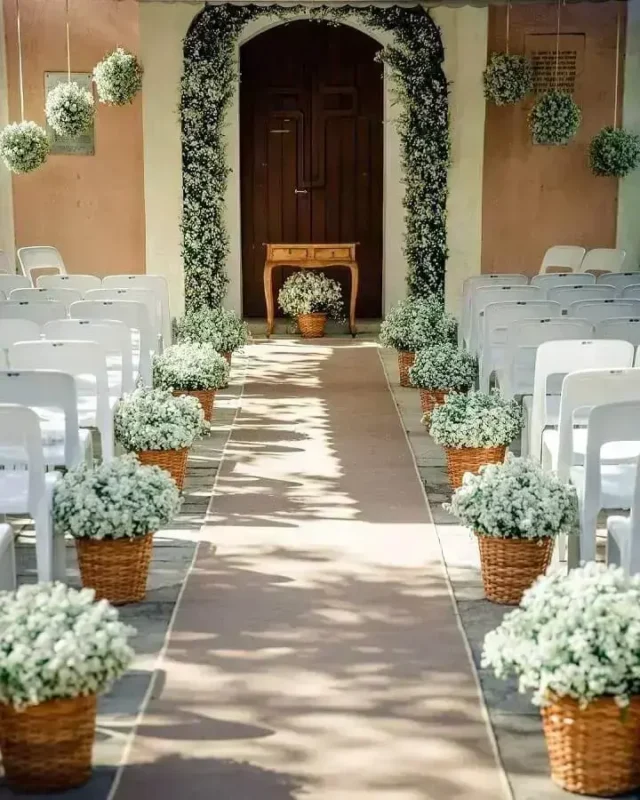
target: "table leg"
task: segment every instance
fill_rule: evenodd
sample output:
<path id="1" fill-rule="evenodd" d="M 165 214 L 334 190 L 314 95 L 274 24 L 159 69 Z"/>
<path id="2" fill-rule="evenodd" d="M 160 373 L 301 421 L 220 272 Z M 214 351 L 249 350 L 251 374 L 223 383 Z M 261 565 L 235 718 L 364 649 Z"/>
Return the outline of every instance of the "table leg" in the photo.
<path id="1" fill-rule="evenodd" d="M 273 333 L 274 327 L 274 313 L 273 290 L 272 282 L 273 264 L 265 264 L 264 273 L 263 277 L 267 317 L 267 338 Z"/>
<path id="2" fill-rule="evenodd" d="M 349 319 L 350 323 L 350 334 L 355 338 L 357 332 L 356 329 L 356 307 L 359 284 L 359 270 L 357 264 L 350 264 L 349 267 L 351 274 L 351 287 L 350 310 L 350 315 Z"/>

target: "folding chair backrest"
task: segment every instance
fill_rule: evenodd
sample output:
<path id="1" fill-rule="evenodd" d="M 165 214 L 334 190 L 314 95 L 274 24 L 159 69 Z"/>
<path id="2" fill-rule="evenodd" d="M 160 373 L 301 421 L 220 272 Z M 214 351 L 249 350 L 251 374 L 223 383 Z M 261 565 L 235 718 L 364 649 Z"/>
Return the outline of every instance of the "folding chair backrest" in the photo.
<path id="1" fill-rule="evenodd" d="M 585 256 L 580 267 L 580 272 L 595 271 L 603 271 L 616 273 L 621 272 L 626 258 L 626 251 L 622 249 L 610 248 L 597 248 L 588 251 Z"/>
<path id="2" fill-rule="evenodd" d="M 89 301 L 95 300 L 102 301 L 106 300 L 117 301 L 131 301 L 143 303 L 147 309 L 149 317 L 149 323 L 153 334 L 154 344 L 157 337 L 162 331 L 160 305 L 158 297 L 156 293 L 150 289 L 136 288 L 114 288 L 102 288 L 89 291 L 85 293 L 85 299 Z M 152 347 L 156 350 L 157 346 Z"/>
<path id="3" fill-rule="evenodd" d="M 595 327 L 595 338 L 600 339 L 616 339 L 628 341 L 636 347 L 640 346 L 640 316 L 634 317 L 607 318 L 597 323 Z"/>
<path id="4" fill-rule="evenodd" d="M 53 271 L 59 274 L 66 274 L 67 271 L 60 253 L 55 247 L 49 246 L 31 246 L 20 248 L 17 253 L 18 259 L 23 275 L 29 278 L 30 281 L 33 285 L 33 273 L 44 270 L 47 271 Z"/>
<path id="5" fill-rule="evenodd" d="M 573 466 L 573 443 L 574 415 L 577 411 L 605 404 L 613 400 L 617 402 L 640 402 L 640 370 L 632 367 L 619 369 L 592 369 L 575 371 L 566 375 L 563 381 L 560 405 L 558 433 L 558 475 L 563 481 L 568 481 L 571 467 Z M 640 422 L 638 428 L 638 439 L 640 439 Z"/>
<path id="6" fill-rule="evenodd" d="M 30 370 L 0 371 L 0 403 L 18 404 L 34 408 L 49 408 L 61 411 L 64 417 L 65 432 L 64 437 L 64 461 L 67 468 L 82 461 L 82 455 L 79 431 L 77 393 L 75 380 L 69 373 L 46 369 Z"/>
<path id="7" fill-rule="evenodd" d="M 568 312 L 568 316 L 573 316 L 589 320 L 595 325 L 606 319 L 635 317 L 640 315 L 640 300 L 634 299 L 614 299 L 604 300 L 591 300 L 579 301 L 570 305 Z"/>
<path id="8" fill-rule="evenodd" d="M 537 299 L 544 300 L 544 294 L 539 288 L 527 285 L 503 285 L 499 286 L 489 286 L 479 287 L 474 293 L 472 300 L 472 310 L 470 335 L 468 344 L 471 352 L 478 352 L 481 346 L 483 333 L 483 326 L 482 322 L 485 308 L 491 303 L 527 301 Z"/>
<path id="9" fill-rule="evenodd" d="M 560 303 L 565 312 L 572 303 L 587 300 L 612 299 L 616 297 L 616 288 L 603 284 L 580 284 L 582 285 L 556 287 L 552 288 L 547 291 L 547 298 Z"/>
<path id="10" fill-rule="evenodd" d="M 620 295 L 621 299 L 640 299 L 640 279 L 639 282 L 634 284 L 629 285 L 625 287 L 621 290 Z"/>
<path id="11" fill-rule="evenodd" d="M 542 273 L 535 276 L 531 279 L 531 284 L 540 288 L 545 292 L 558 287 L 568 287 L 577 285 L 582 286 L 596 284 L 595 276 L 588 274 L 584 274 L 572 272 L 566 273 Z"/>
<path id="12" fill-rule="evenodd" d="M 524 285 L 528 284 L 528 278 L 525 274 L 512 273 L 490 273 L 492 274 L 475 275 L 466 279 L 463 284 L 463 292 L 461 308 L 461 319 L 459 327 L 459 343 L 462 344 L 467 342 L 470 335 L 471 313 L 473 296 L 476 290 L 483 286 L 512 285 Z"/>
<path id="13" fill-rule="evenodd" d="M 540 270 L 541 274 L 552 268 L 564 268 L 574 272 L 578 270 L 586 252 L 585 248 L 577 246 L 557 245 L 549 248 L 544 255 Z"/>
<path id="14" fill-rule="evenodd" d="M 0 289 L 8 298 L 14 289 L 31 287 L 31 284 L 28 278 L 22 275 L 10 274 L 0 274 Z"/>
<path id="15" fill-rule="evenodd" d="M 539 346 L 536 356 L 530 430 L 529 454 L 536 460 L 540 460 L 542 433 L 546 424 L 547 386 L 549 378 L 554 375 L 563 376 L 577 370 L 603 368 L 602 369 L 632 367 L 635 350 L 629 342 L 617 340 L 601 340 L 590 339 L 584 340 L 549 341 Z"/>
<path id="16" fill-rule="evenodd" d="M 36 504 L 45 494 L 45 467 L 42 438 L 39 419 L 36 413 L 31 409 L 21 405 L 9 404 L 1 404 L 0 409 L 0 465 L 11 467 L 15 464 L 15 455 L 8 452 L 3 448 L 19 448 L 24 452 L 28 467 L 28 503 L 31 513 L 35 510 Z"/>
<path id="17" fill-rule="evenodd" d="M 37 278 L 36 284 L 38 288 L 53 289 L 73 289 L 81 293 L 83 297 L 87 291 L 101 287 L 101 280 L 98 276 L 91 275 L 72 274 L 74 275 L 44 275 Z"/>
<path id="18" fill-rule="evenodd" d="M 63 304 L 68 311 L 71 303 L 82 299 L 83 295 L 80 291 L 69 288 L 19 288 L 12 291 L 9 300 L 57 301 Z"/>
<path id="19" fill-rule="evenodd" d="M 61 319 L 67 317 L 67 311 L 64 305 L 60 302 L 43 300 L 39 301 L 15 300 L 9 300 L 4 302 L 0 303 L 0 319 L 27 319 L 42 325 L 49 321 L 56 319 Z"/>
<path id="20" fill-rule="evenodd" d="M 640 284 L 640 272 L 634 272 L 608 273 L 597 276 L 597 283 L 611 285 L 615 287 L 619 296 L 627 286 L 632 285 Z"/>
<path id="21" fill-rule="evenodd" d="M 151 290 L 155 293 L 160 305 L 162 324 L 162 332 L 164 340 L 166 346 L 171 345 L 171 320 L 168 283 L 165 276 L 149 274 L 129 274 L 125 275 L 110 275 L 103 278 L 103 288 L 139 288 Z"/>

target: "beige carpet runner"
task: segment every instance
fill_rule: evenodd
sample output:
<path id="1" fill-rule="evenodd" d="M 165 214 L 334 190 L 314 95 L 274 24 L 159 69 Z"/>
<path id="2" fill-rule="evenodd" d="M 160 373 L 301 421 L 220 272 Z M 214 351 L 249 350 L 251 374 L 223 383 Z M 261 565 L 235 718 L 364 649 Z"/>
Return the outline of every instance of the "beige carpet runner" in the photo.
<path id="1" fill-rule="evenodd" d="M 141 723 L 115 800 L 500 800 L 505 796 L 463 639 L 459 631 L 435 535 L 409 449 L 375 347 L 371 343 L 329 340 L 318 343 L 276 341 L 251 347 L 244 399 L 224 457 L 195 566 L 187 583 L 154 696 Z"/>

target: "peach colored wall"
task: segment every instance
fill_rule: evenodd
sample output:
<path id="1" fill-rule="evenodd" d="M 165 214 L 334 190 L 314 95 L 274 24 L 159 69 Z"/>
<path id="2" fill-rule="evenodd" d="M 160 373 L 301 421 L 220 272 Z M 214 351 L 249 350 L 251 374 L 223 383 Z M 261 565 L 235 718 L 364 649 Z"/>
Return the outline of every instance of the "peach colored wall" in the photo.
<path id="1" fill-rule="evenodd" d="M 613 123 L 617 9 L 622 3 L 582 3 L 562 6 L 561 33 L 585 35 L 583 70 L 578 74 L 574 97 L 582 109 L 583 119 L 577 137 L 564 148 L 531 145 L 527 117 L 533 102 L 532 97 L 515 106 L 498 107 L 487 103 L 484 166 L 482 271 L 537 273 L 546 248 L 556 244 L 582 245 L 587 248 L 616 246 L 618 180 L 593 176 L 588 166 L 588 148 L 591 138 L 603 127 Z M 554 37 L 556 29 L 556 8 L 548 5 L 512 6 L 511 17 L 511 52 L 523 54 L 525 34 L 548 34 Z M 489 52 L 505 50 L 505 9 L 493 7 L 489 15 Z M 625 66 L 621 57 L 621 77 Z M 620 27 L 624 32 L 624 15 Z"/>
<path id="2" fill-rule="evenodd" d="M 69 271 L 96 273 L 137 273 L 145 270 L 142 104 L 139 96 L 130 107 L 117 108 L 96 103 L 95 156 L 50 155 L 46 164 L 31 175 L 13 177 L 13 193 L 16 246 L 43 244 L 56 246 L 61 252 Z M 139 13 L 137 0 L 70 0 L 72 72 L 90 72 L 105 53 L 119 45 L 137 53 L 139 48 Z M 66 70 L 64 0 L 22 0 L 21 6 L 26 102 L 25 117 L 44 124 L 44 72 Z M 18 60 L 16 37 L 15 3 L 3 0 L 11 119 L 19 119 Z"/>

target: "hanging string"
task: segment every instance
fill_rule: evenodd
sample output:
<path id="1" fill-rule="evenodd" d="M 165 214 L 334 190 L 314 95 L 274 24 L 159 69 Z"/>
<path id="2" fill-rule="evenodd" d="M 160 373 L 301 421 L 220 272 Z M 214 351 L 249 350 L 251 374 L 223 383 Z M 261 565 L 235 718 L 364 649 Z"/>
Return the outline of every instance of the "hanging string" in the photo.
<path id="1" fill-rule="evenodd" d="M 556 40 L 556 47 L 555 70 L 555 89 L 558 90 L 559 59 L 560 41 L 560 29 L 561 7 L 561 0 L 558 0 L 557 5 L 557 17 Z"/>
<path id="2" fill-rule="evenodd" d="M 70 46 L 70 35 L 69 12 L 69 0 L 65 0 L 65 11 L 66 33 L 66 43 L 67 65 L 67 72 L 68 82 L 71 82 L 71 69 Z"/>
<path id="3" fill-rule="evenodd" d="M 621 22 L 620 3 L 616 2 L 617 14 L 616 48 L 615 61 L 615 75 L 614 104 L 613 127 L 616 130 L 618 123 L 618 104 L 619 84 L 620 62 L 621 27 Z"/>
<path id="4" fill-rule="evenodd" d="M 511 0 L 508 0 L 507 4 L 506 19 L 506 54 L 509 55 L 510 37 L 510 22 L 511 4 Z"/>
<path id="5" fill-rule="evenodd" d="M 24 123 L 25 115 L 24 85 L 23 72 L 23 62 L 22 45 L 21 28 L 20 5 L 19 0 L 16 0 L 16 16 L 17 32 L 18 54 L 19 78 L 20 101 L 21 119 Z"/>

